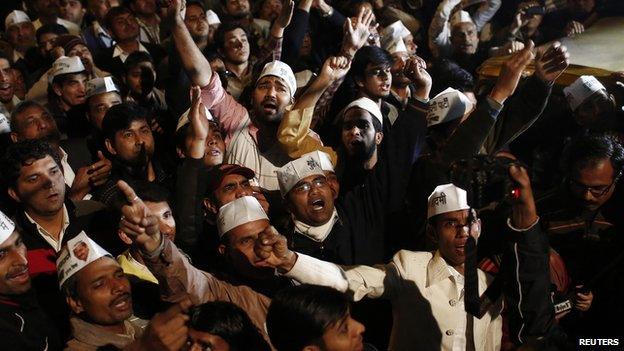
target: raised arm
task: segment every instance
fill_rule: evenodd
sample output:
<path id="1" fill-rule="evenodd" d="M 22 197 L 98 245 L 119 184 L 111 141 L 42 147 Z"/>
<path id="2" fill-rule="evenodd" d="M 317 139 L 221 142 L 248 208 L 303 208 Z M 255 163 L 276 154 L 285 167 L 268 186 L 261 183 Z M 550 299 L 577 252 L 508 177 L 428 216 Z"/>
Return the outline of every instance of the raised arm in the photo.
<path id="1" fill-rule="evenodd" d="M 181 13 L 183 6 L 183 0 L 170 0 L 167 10 L 167 20 L 170 21 L 172 29 L 172 36 L 175 48 L 180 57 L 181 62 L 193 85 L 197 85 L 201 87 L 208 85 L 213 73 L 208 61 L 204 56 L 193 40 L 189 32 L 184 23 Z"/>
<path id="2" fill-rule="evenodd" d="M 311 129 L 310 127 L 315 106 L 324 91 L 336 81 L 342 78 L 350 68 L 350 63 L 348 59 L 344 57 L 332 57 L 327 59 L 323 66 L 321 73 L 311 84 L 301 97 L 295 103 L 292 110 L 285 113 L 278 130 L 278 140 L 283 148 L 291 158 L 297 158 L 306 153 L 316 150 L 321 150 L 329 154 L 332 159 L 332 163 L 335 165 L 337 161 L 337 155 L 330 147 L 324 147 L 321 141 L 317 138 L 311 135 Z"/>
<path id="3" fill-rule="evenodd" d="M 428 30 L 429 38 L 429 46 L 435 57 L 443 57 L 450 54 L 450 20 L 451 12 L 455 6 L 459 4 L 461 0 L 443 0 L 439 5 L 433 17 Z"/>

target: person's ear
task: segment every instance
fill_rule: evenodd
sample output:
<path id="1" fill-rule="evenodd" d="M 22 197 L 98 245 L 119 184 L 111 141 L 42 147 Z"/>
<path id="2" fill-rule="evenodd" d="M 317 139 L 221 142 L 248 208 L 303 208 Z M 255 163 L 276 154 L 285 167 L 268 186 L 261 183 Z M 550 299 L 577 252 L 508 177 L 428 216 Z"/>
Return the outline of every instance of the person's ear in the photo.
<path id="1" fill-rule="evenodd" d="M 218 207 L 208 198 L 204 198 L 203 201 L 204 208 L 206 212 L 211 213 L 216 216 L 218 212 Z"/>
<path id="2" fill-rule="evenodd" d="M 84 310 L 84 309 L 81 302 L 79 300 L 75 300 L 74 298 L 67 296 L 66 299 L 66 301 L 68 305 L 75 314 L 77 315 L 85 311 Z"/>
<path id="3" fill-rule="evenodd" d="M 62 87 L 57 83 L 53 83 L 52 85 L 52 89 L 56 96 L 57 95 L 59 98 L 62 94 Z"/>
<path id="4" fill-rule="evenodd" d="M 10 138 L 13 143 L 17 143 L 19 140 L 17 133 L 13 132 L 10 133 Z"/>
<path id="5" fill-rule="evenodd" d="M 376 132 L 375 135 L 375 143 L 376 145 L 380 145 L 383 139 L 383 132 Z"/>
<path id="6" fill-rule="evenodd" d="M 224 244 L 220 244 L 217 249 L 220 255 L 225 255 L 226 250 L 226 246 Z"/>
<path id="7" fill-rule="evenodd" d="M 10 197 L 15 201 L 19 203 L 21 203 L 21 200 L 19 196 L 13 187 L 9 187 L 7 191 Z"/>
<path id="8" fill-rule="evenodd" d="M 105 145 L 108 152 L 113 155 L 116 155 L 117 153 L 112 144 L 112 142 L 110 139 L 106 138 L 105 141 Z"/>
<path id="9" fill-rule="evenodd" d="M 123 242 L 128 245 L 132 245 L 133 243 L 133 242 L 127 235 L 127 234 L 120 229 L 119 231 L 118 229 L 118 235 L 122 242 Z"/>
<path id="10" fill-rule="evenodd" d="M 354 79 L 357 86 L 360 88 L 364 87 L 364 83 L 363 79 L 359 78 L 360 77 L 355 77 Z"/>

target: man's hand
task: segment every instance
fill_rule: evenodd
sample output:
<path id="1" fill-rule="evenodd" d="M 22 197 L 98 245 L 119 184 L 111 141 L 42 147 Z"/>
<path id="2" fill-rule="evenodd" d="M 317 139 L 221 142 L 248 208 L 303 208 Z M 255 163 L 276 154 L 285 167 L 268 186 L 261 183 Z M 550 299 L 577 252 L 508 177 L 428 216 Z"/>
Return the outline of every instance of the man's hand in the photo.
<path id="1" fill-rule="evenodd" d="M 582 23 L 575 21 L 570 21 L 566 26 L 564 30 L 564 32 L 567 37 L 571 37 L 577 34 L 582 34 L 585 30 L 584 26 Z"/>
<path id="2" fill-rule="evenodd" d="M 536 222 L 538 218 L 536 209 L 529 177 L 525 168 L 514 165 L 513 164 L 509 169 L 510 176 L 514 181 L 520 194 L 512 206 L 512 223 L 515 228 L 520 229 L 528 229 Z"/>
<path id="3" fill-rule="evenodd" d="M 565 70 L 569 64 L 569 54 L 566 47 L 559 42 L 554 42 L 552 46 L 548 48 L 545 52 L 538 50 L 536 56 L 535 69 L 535 73 L 544 83 L 549 84 L 553 83 Z"/>
<path id="4" fill-rule="evenodd" d="M 295 263 L 297 258 L 296 254 L 288 248 L 286 238 L 278 233 L 272 226 L 268 226 L 264 231 L 260 233 L 254 247 L 254 251 L 261 260 L 255 264 L 260 266 L 277 268 L 281 272 L 287 272 L 291 270 Z"/>
<path id="5" fill-rule="evenodd" d="M 120 229 L 142 250 L 148 253 L 152 253 L 157 250 L 161 242 L 161 234 L 159 230 L 158 221 L 156 217 L 149 210 L 142 200 L 136 194 L 132 188 L 124 181 L 121 180 L 117 182 L 117 186 L 124 196 L 127 202 L 121 209 L 122 217 L 120 221 Z"/>
<path id="6" fill-rule="evenodd" d="M 205 112 L 205 108 L 200 98 L 201 90 L 199 86 L 193 86 L 191 89 L 191 105 L 188 116 L 190 124 L 190 131 L 192 140 L 189 152 L 191 158 L 200 159 L 204 157 L 206 145 L 206 141 L 209 133 L 209 123 Z"/>
<path id="7" fill-rule="evenodd" d="M 329 85 L 345 76 L 350 68 L 350 60 L 342 56 L 336 57 L 330 57 L 326 59 L 322 68 L 318 79 L 325 83 Z"/>
<path id="8" fill-rule="evenodd" d="M 586 292 L 582 292 L 578 291 L 580 292 L 576 292 L 573 298 L 573 302 L 575 309 L 580 310 L 578 311 L 584 312 L 588 311 L 591 306 L 593 299 L 593 294 L 591 291 L 584 293 Z M 581 286 L 576 286 L 576 288 L 582 288 L 582 284 Z"/>
<path id="9" fill-rule="evenodd" d="M 286 0 L 283 5 L 280 13 L 278 17 L 275 21 L 271 30 L 271 35 L 276 38 L 280 38 L 283 37 L 283 33 L 285 28 L 290 24 L 292 17 L 294 9 L 294 0 Z"/>
<path id="10" fill-rule="evenodd" d="M 321 12 L 321 14 L 326 15 L 331 11 L 332 7 L 323 0 L 313 0 L 312 3 L 312 7 L 315 8 Z"/>
<path id="11" fill-rule="evenodd" d="M 151 320 L 145 332 L 139 341 L 139 343 L 144 350 L 157 350 L 176 351 L 181 349 L 187 341 L 188 335 L 188 328 L 186 324 L 189 320 L 187 313 L 192 304 L 189 299 L 185 299 L 169 308 L 169 309 L 161 313 L 157 313 Z"/>
<path id="12" fill-rule="evenodd" d="M 534 47 L 534 43 L 531 41 L 520 51 L 515 54 L 507 61 L 503 64 L 496 84 L 489 96 L 502 105 L 507 98 L 513 94 L 518 84 L 524 70 L 527 65 L 534 57 L 534 55 L 532 51 Z"/>
<path id="13" fill-rule="evenodd" d="M 428 100 L 432 84 L 432 79 L 426 69 L 426 62 L 421 58 L 417 56 L 414 56 L 409 58 L 405 64 L 404 69 L 404 75 L 412 81 L 416 85 L 416 89 L 414 93 L 419 99 L 424 100 Z"/>
<path id="14" fill-rule="evenodd" d="M 107 181 L 112 169 L 112 162 L 103 155 L 102 151 L 98 151 L 97 153 L 99 160 L 91 165 L 88 172 L 89 176 L 89 182 L 92 187 L 97 187 L 103 185 Z"/>
<path id="15" fill-rule="evenodd" d="M 343 48 L 342 52 L 348 55 L 352 58 L 356 51 L 365 45 L 370 34 L 370 29 L 369 27 L 373 19 L 373 15 L 372 11 L 364 7 L 363 6 L 354 21 L 350 17 L 345 21 L 344 30 Z"/>
<path id="16" fill-rule="evenodd" d="M 503 55 L 506 55 L 515 53 L 523 49 L 525 45 L 521 42 L 517 41 L 514 40 L 509 42 L 502 47 L 500 52 L 499 53 Z"/>
<path id="17" fill-rule="evenodd" d="M 178 24 L 183 24 L 182 10 L 186 7 L 186 0 L 163 0 L 163 2 L 166 6 L 166 21 L 173 24 L 173 23 Z"/>
<path id="18" fill-rule="evenodd" d="M 86 166 L 78 169 L 77 171 L 68 195 L 72 200 L 77 201 L 82 200 L 89 192 L 91 188 L 90 185 L 90 173 L 89 175 L 90 167 Z"/>

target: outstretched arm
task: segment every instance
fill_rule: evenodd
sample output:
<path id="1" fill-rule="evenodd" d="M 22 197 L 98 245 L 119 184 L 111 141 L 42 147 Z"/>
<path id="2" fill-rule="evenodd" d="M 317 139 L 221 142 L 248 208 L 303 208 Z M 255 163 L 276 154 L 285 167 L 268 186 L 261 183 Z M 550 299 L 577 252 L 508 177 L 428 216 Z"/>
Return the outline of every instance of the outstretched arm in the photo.
<path id="1" fill-rule="evenodd" d="M 176 51 L 179 55 L 184 69 L 188 75 L 193 85 L 197 85 L 201 87 L 208 85 L 213 73 L 209 63 L 195 43 L 185 25 L 180 11 L 184 7 L 183 0 L 171 0 L 166 12 L 167 14 L 167 20 L 170 21 L 172 29 L 172 35 Z"/>

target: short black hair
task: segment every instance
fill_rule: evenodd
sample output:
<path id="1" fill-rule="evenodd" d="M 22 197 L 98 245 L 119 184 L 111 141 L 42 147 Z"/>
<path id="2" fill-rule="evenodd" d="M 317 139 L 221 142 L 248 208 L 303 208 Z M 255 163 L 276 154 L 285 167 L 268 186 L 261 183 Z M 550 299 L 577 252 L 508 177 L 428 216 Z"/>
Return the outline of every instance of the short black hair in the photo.
<path id="1" fill-rule="evenodd" d="M 112 140 L 114 140 L 115 133 L 128 128 L 132 122 L 139 120 L 143 120 L 147 121 L 147 111 L 136 103 L 132 102 L 124 102 L 120 104 L 112 106 L 106 113 L 102 122 L 102 132 L 105 138 Z"/>
<path id="2" fill-rule="evenodd" d="M 159 185 L 154 182 L 142 181 L 136 181 L 131 184 L 136 193 L 138 197 L 147 202 L 152 202 L 156 203 L 161 202 L 168 202 L 170 196 L 169 191 L 165 188 Z"/>
<path id="3" fill-rule="evenodd" d="M 348 72 L 356 78 L 364 79 L 366 69 L 369 64 L 373 66 L 382 66 L 391 67 L 393 63 L 393 59 L 388 53 L 388 52 L 376 46 L 365 46 L 356 52 L 352 62 L 351 68 Z"/>
<path id="4" fill-rule="evenodd" d="M 128 7 L 124 6 L 117 6 L 109 9 L 109 10 L 105 17 L 104 21 L 104 25 L 110 30 L 112 27 L 113 22 L 116 17 L 120 15 L 128 13 L 129 14 L 135 14 Z"/>
<path id="5" fill-rule="evenodd" d="M 245 351 L 249 350 L 260 351 L 269 351 L 270 347 L 264 339 L 258 329 L 253 323 L 245 311 L 238 306 L 230 302 L 219 301 L 205 303 L 191 309 L 189 327 L 195 330 L 212 334 L 221 337 L 229 344 L 230 350 L 235 351 Z"/>
<path id="6" fill-rule="evenodd" d="M 431 73 L 433 84 L 432 83 L 431 95 L 434 96 L 441 92 L 445 89 L 449 87 L 456 89 L 462 92 L 474 92 L 475 86 L 475 80 L 472 74 L 462 68 L 456 63 L 447 59 L 442 59 L 434 64 L 430 73 Z"/>
<path id="7" fill-rule="evenodd" d="M 582 169 L 588 166 L 592 166 L 600 160 L 607 158 L 610 160 L 616 175 L 624 169 L 624 148 L 616 136 L 606 133 L 588 132 L 571 140 L 566 145 L 563 152 L 561 164 L 561 168 L 565 175 L 570 176 L 576 170 Z"/>
<path id="8" fill-rule="evenodd" d="M 141 51 L 135 51 L 129 55 L 124 63 L 124 69 L 125 73 L 139 65 L 141 63 L 146 62 L 150 62 L 154 67 L 154 61 L 152 57 L 149 53 Z"/>
<path id="9" fill-rule="evenodd" d="M 42 159 L 48 156 L 52 157 L 52 158 L 59 167 L 62 167 L 60 157 L 56 149 L 52 147 L 49 143 L 39 140 L 25 140 L 9 145 L 7 148 L 1 163 L 2 165 L 2 176 L 3 180 L 8 187 L 15 187 L 22 167 L 31 165 L 34 161 Z"/>
<path id="10" fill-rule="evenodd" d="M 49 113 L 49 111 L 41 104 L 33 100 L 24 100 L 17 105 L 11 113 L 10 127 L 12 131 L 17 131 L 17 123 L 16 121 L 18 116 L 26 110 L 32 107 L 39 107 L 43 109 Z"/>
<path id="11" fill-rule="evenodd" d="M 203 12 L 205 12 L 207 11 L 206 6 L 204 2 L 199 0 L 190 0 L 186 2 L 186 6 L 187 8 L 192 5 L 194 5 L 198 6 L 202 8 Z"/>
<path id="12" fill-rule="evenodd" d="M 41 36 L 45 34 L 52 33 L 56 34 L 59 36 L 66 34 L 69 34 L 68 30 L 62 25 L 55 23 L 50 23 L 52 24 L 47 24 L 43 25 L 39 28 L 36 31 L 36 39 L 38 43 L 39 41 Z"/>
<path id="13" fill-rule="evenodd" d="M 322 346 L 322 336 L 326 330 L 347 316 L 350 310 L 350 304 L 345 294 L 332 288 L 313 285 L 302 284 L 298 286 L 288 287 L 278 292 L 274 297 L 269 307 L 266 320 L 267 329 L 272 343 L 279 351 L 299 351 L 309 345 L 317 345 Z"/>
<path id="14" fill-rule="evenodd" d="M 234 22 L 225 22 L 220 25 L 216 31 L 214 35 L 214 42 L 217 48 L 222 49 L 224 48 L 225 40 L 225 34 L 239 28 L 243 30 L 249 40 L 251 39 L 249 33 L 246 28 L 241 25 Z"/>

